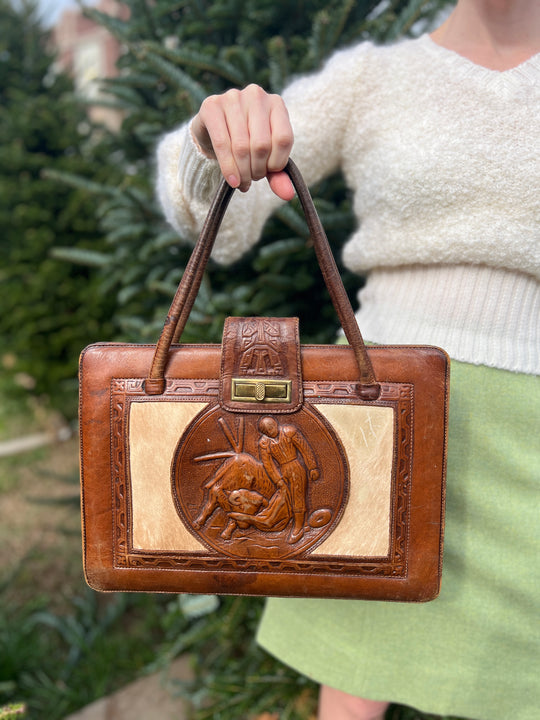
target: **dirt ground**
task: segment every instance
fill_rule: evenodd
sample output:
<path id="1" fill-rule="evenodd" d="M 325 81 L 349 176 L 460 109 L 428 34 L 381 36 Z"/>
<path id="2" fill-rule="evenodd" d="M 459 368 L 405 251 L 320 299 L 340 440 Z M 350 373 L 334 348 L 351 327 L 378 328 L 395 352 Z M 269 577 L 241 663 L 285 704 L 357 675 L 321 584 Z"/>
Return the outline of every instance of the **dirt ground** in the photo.
<path id="1" fill-rule="evenodd" d="M 81 547 L 78 473 L 78 442 L 75 436 L 66 441 L 53 444 L 40 449 L 10 457 L 0 458 L 0 579 L 5 600 L 15 600 L 21 604 L 38 594 L 50 596 L 54 605 L 77 592 L 83 582 Z"/>

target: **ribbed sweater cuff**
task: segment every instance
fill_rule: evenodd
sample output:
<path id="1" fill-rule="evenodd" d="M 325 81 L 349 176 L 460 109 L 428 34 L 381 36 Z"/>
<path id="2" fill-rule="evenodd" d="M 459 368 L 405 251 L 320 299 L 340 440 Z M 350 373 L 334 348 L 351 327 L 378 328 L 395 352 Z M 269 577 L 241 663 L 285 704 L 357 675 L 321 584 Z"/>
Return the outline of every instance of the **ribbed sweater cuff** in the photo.
<path id="1" fill-rule="evenodd" d="M 191 122 L 183 127 L 185 137 L 182 143 L 178 163 L 178 181 L 184 192 L 186 198 L 206 201 L 213 196 L 219 182 L 221 173 L 217 161 L 209 158 L 203 154 L 194 141 L 191 131 Z"/>
<path id="2" fill-rule="evenodd" d="M 534 277 L 526 274 L 483 266 L 414 266 L 374 270 L 359 295 L 360 309 L 357 315 L 360 328 L 366 340 L 382 344 L 427 344 L 439 346 L 456 360 L 530 374 L 540 374 L 540 285 Z"/>

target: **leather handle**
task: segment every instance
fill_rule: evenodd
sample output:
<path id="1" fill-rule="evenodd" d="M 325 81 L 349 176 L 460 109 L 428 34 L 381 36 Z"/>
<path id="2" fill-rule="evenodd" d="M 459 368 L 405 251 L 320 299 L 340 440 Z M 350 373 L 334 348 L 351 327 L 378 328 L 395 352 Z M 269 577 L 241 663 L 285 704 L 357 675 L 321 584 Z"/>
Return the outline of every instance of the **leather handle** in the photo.
<path id="1" fill-rule="evenodd" d="M 163 393 L 165 388 L 165 372 L 171 343 L 179 341 L 195 301 L 221 222 L 234 191 L 223 179 L 212 203 L 201 232 L 174 297 L 155 351 L 149 375 L 145 383 L 145 392 L 152 395 Z M 344 287 L 325 233 L 315 208 L 309 191 L 296 165 L 289 159 L 285 170 L 291 179 L 302 205 L 319 264 L 333 304 L 348 341 L 354 351 L 359 370 L 359 380 L 366 400 L 378 397 L 379 390 L 373 369 L 352 308 Z"/>

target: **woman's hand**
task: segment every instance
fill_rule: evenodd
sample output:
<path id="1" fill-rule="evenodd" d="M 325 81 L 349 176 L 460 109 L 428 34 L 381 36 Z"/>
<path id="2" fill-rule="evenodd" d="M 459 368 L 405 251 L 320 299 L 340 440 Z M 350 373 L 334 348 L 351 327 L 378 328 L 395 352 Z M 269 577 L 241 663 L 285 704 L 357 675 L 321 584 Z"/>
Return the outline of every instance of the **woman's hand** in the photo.
<path id="1" fill-rule="evenodd" d="M 252 181 L 266 177 L 274 193 L 287 202 L 294 196 L 294 189 L 288 175 L 282 171 L 286 164 L 293 145 L 293 133 L 286 107 L 280 96 L 267 93 L 257 85 L 250 85 L 242 90 L 230 90 L 221 95 L 210 96 L 203 103 L 191 126 L 194 138 L 204 154 L 211 158 L 217 159 L 224 177 L 231 186 L 244 192 L 248 190 Z"/>

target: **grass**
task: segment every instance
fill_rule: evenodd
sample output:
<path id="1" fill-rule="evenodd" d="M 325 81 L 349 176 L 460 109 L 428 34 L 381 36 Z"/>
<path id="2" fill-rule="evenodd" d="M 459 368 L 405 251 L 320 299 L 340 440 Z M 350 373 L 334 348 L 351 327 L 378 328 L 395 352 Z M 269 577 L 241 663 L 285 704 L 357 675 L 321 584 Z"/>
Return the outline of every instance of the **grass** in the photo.
<path id="1" fill-rule="evenodd" d="M 13 380 L 3 367 L 2 358 L 0 358 L 0 441 L 5 440 L 42 429 L 47 413 L 43 406 L 43 402 L 31 394 Z"/>
<path id="2" fill-rule="evenodd" d="M 0 643 L 5 649 L 0 660 L 0 675 L 3 679 L 0 689 L 0 702 L 25 701 L 28 718 L 60 720 L 71 712 L 131 680 L 154 659 L 153 641 L 160 622 L 156 615 L 158 607 L 152 599 L 133 604 L 127 596 L 117 595 L 103 600 L 89 591 L 73 598 L 71 609 L 61 614 L 54 613 L 49 608 L 48 598 L 42 597 L 18 611 L 13 609 L 0 625 Z"/>
<path id="3" fill-rule="evenodd" d="M 10 380 L 8 376 L 3 372 L 0 362 L 0 443 L 35 433 L 42 432 L 45 428 L 50 416 L 43 402 L 33 396 Z M 16 486 L 21 470 L 27 465 L 43 458 L 45 453 L 42 447 L 22 455 L 18 454 L 0 458 L 0 492 L 8 490 Z"/>
<path id="4" fill-rule="evenodd" d="M 46 450 L 42 448 L 38 448 L 27 453 L 0 458 L 0 493 L 11 490 L 17 486 L 22 471 L 27 467 L 29 462 L 35 463 L 46 458 Z"/>
<path id="5" fill-rule="evenodd" d="M 25 718 L 29 720 L 61 720 L 81 707 L 120 688 L 140 676 L 166 668 L 180 654 L 191 657 L 194 677 L 175 686 L 175 691 L 191 700 L 193 720 L 314 720 L 316 712 L 317 686 L 278 662 L 258 647 L 253 639 L 264 601 L 259 599 L 133 594 L 120 593 L 100 595 L 87 588 L 81 576 L 76 438 L 70 443 L 18 457 L 15 463 L 0 462 L 0 571 L 0 718 Z M 30 405 L 0 405 L 0 438 L 14 436 L 38 423 Z M 388 720 L 427 720 L 433 717 L 406 708 L 392 707 L 387 714 Z"/>

